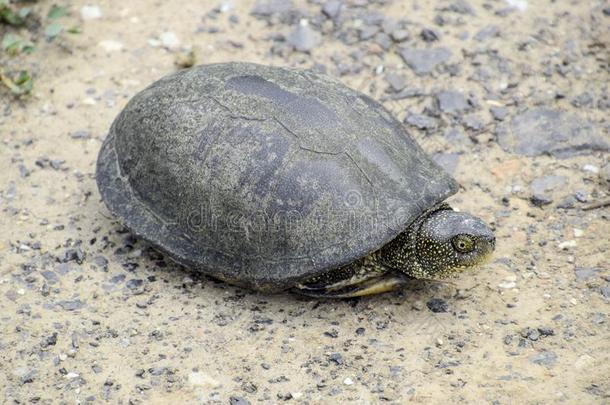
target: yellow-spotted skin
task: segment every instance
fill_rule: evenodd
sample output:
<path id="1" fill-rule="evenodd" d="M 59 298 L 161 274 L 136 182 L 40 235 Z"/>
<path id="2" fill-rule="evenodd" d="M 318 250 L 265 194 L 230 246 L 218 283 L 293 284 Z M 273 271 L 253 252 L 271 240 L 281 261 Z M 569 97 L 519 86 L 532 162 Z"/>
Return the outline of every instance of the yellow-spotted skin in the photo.
<path id="1" fill-rule="evenodd" d="M 495 249 L 495 237 L 493 231 L 480 219 L 469 214 L 454 211 L 446 204 L 442 204 L 426 212 L 394 239 L 380 249 L 348 265 L 305 281 L 296 286 L 296 291 L 306 295 L 321 297 L 354 297 L 385 292 L 401 287 L 410 279 L 439 279 L 458 274 L 467 269 L 475 268 L 488 260 Z"/>

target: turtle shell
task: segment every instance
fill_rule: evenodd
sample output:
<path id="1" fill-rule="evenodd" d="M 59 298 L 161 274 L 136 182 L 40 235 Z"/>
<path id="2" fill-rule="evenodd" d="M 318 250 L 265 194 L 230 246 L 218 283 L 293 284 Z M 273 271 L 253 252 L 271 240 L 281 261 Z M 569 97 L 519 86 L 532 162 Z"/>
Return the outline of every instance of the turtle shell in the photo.
<path id="1" fill-rule="evenodd" d="M 180 263 L 231 283 L 265 291 L 286 289 L 303 279 L 344 265 L 376 250 L 395 237 L 423 212 L 458 191 L 456 182 L 426 155 L 395 118 L 377 102 L 329 77 L 308 71 L 243 63 L 224 63 L 196 67 L 166 76 L 134 96 L 114 121 L 98 157 L 96 177 L 101 196 L 108 207 L 126 226 Z"/>

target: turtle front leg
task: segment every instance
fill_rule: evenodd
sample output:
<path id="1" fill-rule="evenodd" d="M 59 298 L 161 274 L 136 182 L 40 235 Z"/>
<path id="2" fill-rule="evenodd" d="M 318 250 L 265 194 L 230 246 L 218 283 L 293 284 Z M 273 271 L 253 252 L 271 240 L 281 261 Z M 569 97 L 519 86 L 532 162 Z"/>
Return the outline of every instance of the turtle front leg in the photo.
<path id="1" fill-rule="evenodd" d="M 378 262 L 376 252 L 346 266 L 328 272 L 305 281 L 296 285 L 291 291 L 311 297 L 330 298 L 350 298 L 376 294 L 395 290 L 405 285 L 409 277 L 402 273 L 389 269 Z"/>

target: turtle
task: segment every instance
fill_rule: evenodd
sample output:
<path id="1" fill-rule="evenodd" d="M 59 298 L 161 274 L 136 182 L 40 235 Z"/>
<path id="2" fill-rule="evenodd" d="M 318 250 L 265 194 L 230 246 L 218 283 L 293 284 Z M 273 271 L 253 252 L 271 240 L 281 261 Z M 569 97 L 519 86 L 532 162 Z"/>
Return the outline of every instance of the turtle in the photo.
<path id="1" fill-rule="evenodd" d="M 97 161 L 96 178 L 101 197 L 110 211 L 133 233 L 184 266 L 230 284 L 264 292 L 293 291 L 309 296 L 336 298 L 355 297 L 395 290 L 415 279 L 440 279 L 484 263 L 495 249 L 494 232 L 482 219 L 454 209 L 444 201 L 458 191 L 458 183 L 425 153 L 400 122 L 378 102 L 324 74 L 305 69 L 269 66 L 243 62 L 229 62 L 196 66 L 166 75 L 131 98 L 115 119 L 101 147 Z"/>

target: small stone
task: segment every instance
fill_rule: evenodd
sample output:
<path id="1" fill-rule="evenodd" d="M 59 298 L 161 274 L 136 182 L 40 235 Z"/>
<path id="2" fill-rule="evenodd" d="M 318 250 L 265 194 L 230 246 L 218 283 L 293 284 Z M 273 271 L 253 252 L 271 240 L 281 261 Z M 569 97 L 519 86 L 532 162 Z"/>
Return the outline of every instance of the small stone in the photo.
<path id="1" fill-rule="evenodd" d="M 418 49 L 405 47 L 399 50 L 399 54 L 408 66 L 418 75 L 425 75 L 430 73 L 438 66 L 447 62 L 453 54 L 449 49 L 444 47 L 427 49 Z"/>
<path id="2" fill-rule="evenodd" d="M 499 34 L 499 30 L 497 26 L 487 26 L 480 30 L 475 34 L 473 38 L 478 41 L 483 41 L 489 38 L 497 36 Z"/>
<path id="3" fill-rule="evenodd" d="M 513 281 L 505 280 L 497 285 L 499 286 L 497 287 L 504 289 L 512 289 L 516 287 L 516 283 Z"/>
<path id="4" fill-rule="evenodd" d="M 440 36 L 439 32 L 433 29 L 428 28 L 424 28 L 420 33 L 421 38 L 426 42 L 431 42 L 438 41 L 440 37 Z"/>
<path id="5" fill-rule="evenodd" d="M 406 78 L 402 75 L 401 75 L 394 73 L 388 73 L 385 77 L 386 82 L 390 85 L 390 90 L 393 92 L 398 92 L 404 89 L 406 85 Z"/>
<path id="6" fill-rule="evenodd" d="M 393 30 L 390 34 L 390 37 L 396 42 L 402 42 L 408 39 L 409 37 L 409 33 L 407 30 L 401 29 L 395 29 L 397 30 Z"/>
<path id="7" fill-rule="evenodd" d="M 454 174 L 459 162 L 459 155 L 456 153 L 437 153 L 432 155 L 432 159 L 442 167 L 449 173 Z"/>
<path id="8" fill-rule="evenodd" d="M 529 357 L 529 361 L 535 364 L 549 366 L 551 366 L 555 364 L 557 360 L 557 355 L 553 351 L 543 350 Z"/>
<path id="9" fill-rule="evenodd" d="M 82 7 L 81 8 L 80 13 L 81 19 L 86 21 L 91 20 L 98 19 L 102 17 L 102 13 L 100 8 L 98 6 L 94 5 L 86 5 Z"/>
<path id="10" fill-rule="evenodd" d="M 504 121 L 504 120 L 508 114 L 508 109 L 504 107 L 495 107 L 495 106 L 490 108 L 490 112 L 495 120 L 500 121 Z"/>
<path id="11" fill-rule="evenodd" d="M 254 6 L 251 11 L 251 14 L 256 16 L 267 17 L 271 16 L 275 14 L 280 14 L 288 12 L 294 8 L 292 0 L 257 0 Z"/>
<path id="12" fill-rule="evenodd" d="M 432 130 L 436 129 L 438 124 L 436 119 L 433 118 L 426 115 L 418 114 L 412 114 L 407 116 L 404 122 L 408 124 L 416 127 L 423 130 Z"/>
<path id="13" fill-rule="evenodd" d="M 561 242 L 558 244 L 558 248 L 562 250 L 575 247 L 577 246 L 577 242 L 574 240 L 569 240 L 567 241 Z"/>
<path id="14" fill-rule="evenodd" d="M 57 303 L 63 309 L 68 311 L 72 311 L 76 310 L 81 309 L 85 306 L 84 302 L 78 299 L 74 300 L 71 300 L 61 301 Z"/>
<path id="15" fill-rule="evenodd" d="M 341 354 L 339 353 L 332 353 L 328 358 L 328 359 L 338 365 L 344 364 L 343 363 L 343 359 Z"/>
<path id="16" fill-rule="evenodd" d="M 164 32 L 159 35 L 159 40 L 162 46 L 169 50 L 173 50 L 179 48 L 180 45 L 180 41 L 174 32 L 168 31 Z"/>
<path id="17" fill-rule="evenodd" d="M 440 111 L 447 114 L 459 114 L 471 108 L 466 99 L 462 93 L 457 91 L 440 91 L 436 96 L 436 103 Z"/>
<path id="18" fill-rule="evenodd" d="M 230 396 L 229 403 L 231 405 L 250 405 L 250 402 L 246 399 L 242 397 L 232 396 L 231 398 Z"/>
<path id="19" fill-rule="evenodd" d="M 549 175 L 535 178 L 530 184 L 530 189 L 533 195 L 542 195 L 559 188 L 561 188 L 567 183 L 567 178 L 563 176 L 553 175 Z"/>
<path id="20" fill-rule="evenodd" d="M 448 312 L 449 308 L 449 306 L 447 302 L 443 299 L 437 298 L 431 298 L 426 304 L 430 311 L 434 312 L 435 313 L 443 313 Z"/>
<path id="21" fill-rule="evenodd" d="M 485 126 L 485 122 L 476 114 L 470 114 L 463 116 L 461 121 L 465 128 L 469 129 L 473 131 L 481 131 Z"/>
<path id="22" fill-rule="evenodd" d="M 343 383 L 346 385 L 353 385 L 354 383 L 352 379 L 348 377 L 344 379 Z"/>
<path id="23" fill-rule="evenodd" d="M 586 280 L 593 277 L 596 277 L 599 271 L 599 269 L 591 267 L 577 267 L 574 271 L 576 279 L 580 281 Z"/>
<path id="24" fill-rule="evenodd" d="M 287 40 L 288 44 L 298 51 L 303 52 L 308 52 L 317 46 L 320 42 L 320 34 L 311 28 L 307 20 L 305 19 L 301 19 L 297 27 L 288 35 Z"/>
<path id="25" fill-rule="evenodd" d="M 322 7 L 322 12 L 329 18 L 334 19 L 338 17 L 341 11 L 343 5 L 343 1 L 339 0 L 327 0 Z"/>
<path id="26" fill-rule="evenodd" d="M 589 154 L 595 151 L 610 152 L 610 143 L 607 136 L 602 135 L 600 128 L 578 116 L 542 107 L 530 109 L 513 117 L 509 125 L 500 127 L 497 132 L 498 141 L 501 147 L 506 151 L 523 155 L 532 156 L 547 154 L 560 158 L 564 158 L 581 154 Z"/>

